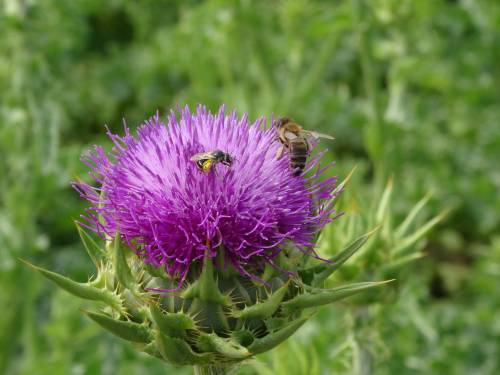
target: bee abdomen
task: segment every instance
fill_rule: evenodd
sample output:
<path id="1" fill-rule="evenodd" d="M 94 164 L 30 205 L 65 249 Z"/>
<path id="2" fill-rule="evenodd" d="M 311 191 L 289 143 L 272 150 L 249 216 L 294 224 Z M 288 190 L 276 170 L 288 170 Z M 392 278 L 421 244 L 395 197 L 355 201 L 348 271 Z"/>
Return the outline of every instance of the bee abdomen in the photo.
<path id="1" fill-rule="evenodd" d="M 290 150 L 289 154 L 290 162 L 290 168 L 294 171 L 294 175 L 300 175 L 305 167 L 307 159 L 308 150 L 307 145 L 303 140 L 298 140 L 300 141 L 290 142 Z"/>

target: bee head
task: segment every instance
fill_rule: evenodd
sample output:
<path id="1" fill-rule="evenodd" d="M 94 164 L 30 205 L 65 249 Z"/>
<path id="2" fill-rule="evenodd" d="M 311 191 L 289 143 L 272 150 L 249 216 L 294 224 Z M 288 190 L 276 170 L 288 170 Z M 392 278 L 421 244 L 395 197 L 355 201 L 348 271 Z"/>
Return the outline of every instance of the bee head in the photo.
<path id="1" fill-rule="evenodd" d="M 233 157 L 230 155 L 226 153 L 225 152 L 222 160 L 222 164 L 229 166 L 231 166 L 233 162 Z"/>
<path id="2" fill-rule="evenodd" d="M 217 149 L 218 150 L 215 150 L 211 153 L 214 158 L 218 160 L 223 160 L 226 154 L 222 151 Z"/>
<path id="3" fill-rule="evenodd" d="M 290 122 L 290 119 L 286 117 L 281 117 L 274 121 L 273 125 L 278 129 L 279 129 L 287 123 Z"/>
<path id="4" fill-rule="evenodd" d="M 223 164 L 229 166 L 232 164 L 233 160 L 233 158 L 229 154 L 224 152 L 220 150 L 214 150 L 212 153 L 213 157 L 218 161 Z"/>

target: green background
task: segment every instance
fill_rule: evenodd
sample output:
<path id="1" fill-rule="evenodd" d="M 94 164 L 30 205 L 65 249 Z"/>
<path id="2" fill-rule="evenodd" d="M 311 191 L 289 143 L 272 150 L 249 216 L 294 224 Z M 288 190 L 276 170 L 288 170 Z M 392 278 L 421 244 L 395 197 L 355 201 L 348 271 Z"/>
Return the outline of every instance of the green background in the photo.
<path id="1" fill-rule="evenodd" d="M 87 260 L 73 223 L 85 206 L 68 184 L 71 180 L 88 177 L 78 157 L 95 143 L 110 145 L 104 134 L 104 124 L 120 133 L 123 117 L 133 129 L 157 110 L 163 113 L 179 105 L 203 103 L 214 111 L 223 103 L 254 119 L 262 115 L 287 115 L 308 128 L 333 134 L 337 140 L 321 142 L 331 150 L 326 158 L 338 160 L 334 172 L 342 179 L 355 164 L 358 168 L 341 203 L 347 217 L 368 210 L 392 176 L 394 183 L 390 216 L 397 221 L 429 190 L 434 194 L 424 211 L 428 218 L 450 207 L 451 212 L 419 245 L 428 256 L 407 267 L 396 294 L 370 304 L 371 317 L 362 328 L 351 329 L 353 317 L 346 306 L 326 307 L 290 341 L 239 370 L 243 374 L 419 373 L 492 374 L 500 372 L 500 297 L 497 286 L 500 279 L 500 168 L 500 3 L 494 0 L 256 1 L 193 1 L 2 0 L 0 7 L 0 374 L 144 374 L 190 373 L 186 370 L 167 367 L 155 359 L 134 352 L 132 347 L 100 330 L 77 311 L 83 305 L 19 263 L 20 257 L 83 281 L 93 273 L 91 263 Z"/>

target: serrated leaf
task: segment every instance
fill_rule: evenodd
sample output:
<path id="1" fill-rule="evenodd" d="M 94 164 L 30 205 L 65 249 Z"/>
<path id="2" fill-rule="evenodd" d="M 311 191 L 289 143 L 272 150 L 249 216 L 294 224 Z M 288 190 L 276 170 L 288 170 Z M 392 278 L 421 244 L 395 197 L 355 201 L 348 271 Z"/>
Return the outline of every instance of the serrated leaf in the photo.
<path id="1" fill-rule="evenodd" d="M 26 261 L 22 260 L 27 265 L 32 268 L 64 290 L 80 298 L 95 301 L 100 301 L 108 305 L 120 313 L 123 311 L 122 304 L 119 296 L 109 290 L 92 286 L 87 283 L 79 283 L 59 274 L 36 266 Z"/>
<path id="2" fill-rule="evenodd" d="M 362 235 L 356 239 L 327 262 L 323 262 L 323 263 L 307 269 L 299 271 L 299 275 L 302 277 L 303 281 L 312 285 L 316 286 L 325 280 L 330 276 L 364 245 L 371 235 L 377 231 L 378 227 L 371 231 Z"/>
<path id="3" fill-rule="evenodd" d="M 83 311 L 87 316 L 108 331 L 121 338 L 128 341 L 140 343 L 150 343 L 153 339 L 153 335 L 150 329 L 145 325 L 127 321 L 118 320 L 103 314 L 87 311 Z"/>
<path id="4" fill-rule="evenodd" d="M 168 336 L 158 331 L 157 331 L 155 336 L 158 349 L 165 360 L 172 364 L 181 366 L 184 365 L 207 365 L 213 363 L 214 359 L 214 355 L 211 353 L 195 353 L 185 341 L 181 339 Z"/>
<path id="5" fill-rule="evenodd" d="M 237 342 L 229 338 L 229 339 L 222 338 L 214 333 L 211 334 L 204 334 L 200 335 L 197 345 L 199 349 L 205 352 L 209 352 L 211 351 L 216 352 L 228 358 L 235 359 L 243 359 L 252 356 L 248 349 L 241 345 Z"/>
<path id="6" fill-rule="evenodd" d="M 178 313 L 170 313 L 162 310 L 156 305 L 152 304 L 149 309 L 150 309 L 151 316 L 153 321 L 156 325 L 159 331 L 160 331 L 168 336 L 178 338 L 186 338 L 186 330 L 191 329 L 195 329 L 196 327 L 194 320 L 188 315 L 180 312 Z"/>
<path id="7" fill-rule="evenodd" d="M 284 310 L 289 312 L 329 304 L 342 299 L 353 295 L 368 289 L 374 288 L 388 283 L 394 280 L 386 280 L 388 281 L 355 283 L 331 289 L 314 289 L 314 293 L 305 293 L 297 295 L 292 299 L 283 303 L 282 306 Z"/>
<path id="8" fill-rule="evenodd" d="M 106 259 L 107 255 L 103 248 L 97 244 L 94 240 L 81 226 L 76 223 L 77 230 L 84 246 L 89 256 L 96 267 L 99 268 L 102 259 Z"/>
<path id="9" fill-rule="evenodd" d="M 279 330 L 271 333 L 261 338 L 255 339 L 252 344 L 248 348 L 252 354 L 257 354 L 265 352 L 275 347 L 287 339 L 311 317 L 309 316 L 298 319 L 290 323 Z"/>
<path id="10" fill-rule="evenodd" d="M 246 307 L 242 310 L 233 311 L 232 316 L 243 319 L 256 318 L 261 318 L 261 319 L 272 316 L 275 313 L 288 290 L 289 283 L 287 282 L 271 295 L 268 299 L 263 302 L 252 305 Z"/>

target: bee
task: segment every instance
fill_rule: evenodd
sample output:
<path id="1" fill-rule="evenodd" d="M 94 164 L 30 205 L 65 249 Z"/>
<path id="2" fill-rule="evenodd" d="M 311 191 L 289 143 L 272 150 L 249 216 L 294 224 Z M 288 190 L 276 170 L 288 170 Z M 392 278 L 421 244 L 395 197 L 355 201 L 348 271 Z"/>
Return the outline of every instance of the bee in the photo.
<path id="1" fill-rule="evenodd" d="M 196 154 L 191 157 L 190 160 L 195 162 L 199 170 L 203 172 L 209 172 L 218 162 L 229 167 L 233 164 L 233 157 L 230 155 L 220 150 L 217 149 L 212 151 L 201 153 Z"/>
<path id="2" fill-rule="evenodd" d="M 301 126 L 293 122 L 288 118 L 278 118 L 273 125 L 277 128 L 279 141 L 282 143 L 275 157 L 279 160 L 281 158 L 285 148 L 288 148 L 289 152 L 289 164 L 290 168 L 293 172 L 294 176 L 299 176 L 304 170 L 307 158 L 312 150 L 312 146 L 310 140 L 311 137 L 317 139 L 322 138 L 333 139 L 335 138 L 329 135 L 303 129 Z"/>

